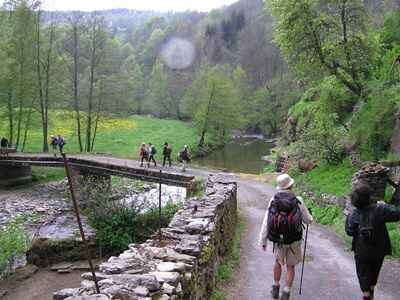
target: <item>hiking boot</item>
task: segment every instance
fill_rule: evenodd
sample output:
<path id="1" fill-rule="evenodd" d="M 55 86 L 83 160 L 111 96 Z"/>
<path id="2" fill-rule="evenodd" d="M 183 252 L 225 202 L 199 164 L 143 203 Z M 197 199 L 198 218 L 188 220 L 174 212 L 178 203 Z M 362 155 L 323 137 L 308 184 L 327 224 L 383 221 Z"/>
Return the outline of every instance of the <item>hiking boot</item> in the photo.
<path id="1" fill-rule="evenodd" d="M 272 285 L 271 293 L 272 297 L 272 298 L 277 299 L 279 298 L 279 294 L 280 286 L 278 285 Z"/>
<path id="2" fill-rule="evenodd" d="M 290 292 L 284 291 L 283 291 L 281 296 L 280 299 L 281 300 L 289 300 L 290 298 Z"/>

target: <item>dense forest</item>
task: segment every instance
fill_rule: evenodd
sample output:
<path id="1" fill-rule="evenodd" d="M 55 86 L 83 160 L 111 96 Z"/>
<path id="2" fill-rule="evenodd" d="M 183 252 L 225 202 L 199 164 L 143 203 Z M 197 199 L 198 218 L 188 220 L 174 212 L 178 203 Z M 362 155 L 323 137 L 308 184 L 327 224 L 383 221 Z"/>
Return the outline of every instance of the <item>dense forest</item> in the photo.
<path id="1" fill-rule="evenodd" d="M 400 20 L 397 1 L 372 1 L 346 0 L 318 1 L 314 0 L 286 1 L 241 0 L 232 5 L 205 13 L 192 12 L 162 13 L 122 9 L 92 12 L 51 12 L 42 10 L 39 1 L 15 0 L 5 2 L 0 11 L 0 101 L 1 125 L 10 142 L 23 151 L 36 116 L 40 116 L 44 151 L 48 151 L 49 129 L 49 115 L 55 110 L 74 111 L 76 137 L 81 151 L 94 151 L 99 125 L 108 116 L 146 115 L 192 122 L 198 133 L 198 146 L 203 149 L 223 143 L 229 139 L 233 128 L 272 136 L 283 135 L 283 145 L 290 144 L 290 153 L 300 157 L 320 157 L 329 161 L 340 161 L 346 153 L 353 152 L 367 156 L 379 157 L 388 152 L 397 117 L 399 68 L 399 36 L 396 30 Z"/>
<path id="2" fill-rule="evenodd" d="M 34 115 L 40 114 L 43 137 L 43 150 L 48 151 L 49 129 L 49 114 L 56 109 L 75 111 L 76 127 L 76 137 L 81 151 L 93 151 L 99 123 L 105 116 L 152 115 L 156 117 L 192 121 L 198 131 L 200 148 L 223 143 L 229 138 L 232 129 L 244 129 L 274 135 L 279 131 L 279 124 L 284 118 L 293 99 L 281 101 L 295 84 L 287 73 L 287 67 L 280 55 L 280 51 L 272 41 L 272 17 L 264 12 L 263 0 L 242 1 L 207 14 L 194 12 L 176 13 L 162 13 L 133 11 L 124 9 L 93 12 L 54 12 L 42 11 L 38 1 L 19 0 L 6 2 L 1 10 L 0 29 L 0 112 L 2 116 L 2 127 L 7 129 L 7 138 L 20 150 L 24 149 Z"/>
<path id="3" fill-rule="evenodd" d="M 344 158 L 349 156 L 355 161 L 376 160 L 390 156 L 397 146 L 396 137 L 399 133 L 398 115 L 400 100 L 399 96 L 400 64 L 400 38 L 398 28 L 400 21 L 399 3 L 387 1 L 313 1 L 303 0 L 301 1 L 269 1 L 268 6 L 277 20 L 275 28 L 275 39 L 296 78 L 302 82 L 304 91 L 300 95 L 300 99 L 290 110 L 282 141 L 292 157 L 323 160 L 331 164 L 340 163 Z"/>

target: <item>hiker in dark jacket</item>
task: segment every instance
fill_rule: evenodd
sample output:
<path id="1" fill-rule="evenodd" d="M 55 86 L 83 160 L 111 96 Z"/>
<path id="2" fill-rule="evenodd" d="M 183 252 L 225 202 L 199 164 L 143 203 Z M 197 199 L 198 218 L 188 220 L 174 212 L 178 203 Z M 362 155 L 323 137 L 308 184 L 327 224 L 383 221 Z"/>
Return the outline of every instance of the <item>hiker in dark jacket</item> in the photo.
<path id="1" fill-rule="evenodd" d="M 187 145 L 184 145 L 184 146 L 183 150 L 181 150 L 178 156 L 179 161 L 182 163 L 182 172 L 185 172 L 186 170 L 187 164 L 190 162 L 191 158 L 190 152 Z"/>
<path id="2" fill-rule="evenodd" d="M 52 147 L 52 149 L 54 156 L 57 156 L 58 139 L 58 137 L 56 136 L 51 136 L 50 140 L 50 144 Z"/>
<path id="3" fill-rule="evenodd" d="M 171 146 L 166 142 L 164 143 L 163 152 L 163 167 L 165 166 L 167 159 L 169 163 L 169 166 L 170 168 L 172 163 L 171 160 L 172 149 Z"/>
<path id="4" fill-rule="evenodd" d="M 152 143 L 147 144 L 149 145 L 148 149 L 149 155 L 148 163 L 148 167 L 150 167 L 150 163 L 153 162 L 155 167 L 157 166 L 157 165 L 156 161 L 154 157 L 156 154 L 156 150 L 154 146 L 153 144 L 152 146 Z"/>
<path id="5" fill-rule="evenodd" d="M 57 135 L 57 144 L 59 148 L 59 152 L 62 154 L 63 153 L 63 149 L 66 143 L 65 139 L 60 135 Z"/>
<path id="6" fill-rule="evenodd" d="M 9 143 L 7 139 L 4 136 L 1 140 L 1 154 L 7 154 L 8 156 L 8 152 L 7 148 L 9 147 Z"/>
<path id="7" fill-rule="evenodd" d="M 392 254 L 392 250 L 391 243 L 386 225 L 386 223 L 400 221 L 400 210 L 398 207 L 381 202 L 377 203 L 371 203 L 370 199 L 373 192 L 372 189 L 365 185 L 360 185 L 354 189 L 351 195 L 351 202 L 357 208 L 347 217 L 346 224 L 346 233 L 353 238 L 352 243 L 352 249 L 354 252 L 357 275 L 364 300 L 369 300 L 374 298 L 374 291 L 385 256 Z"/>

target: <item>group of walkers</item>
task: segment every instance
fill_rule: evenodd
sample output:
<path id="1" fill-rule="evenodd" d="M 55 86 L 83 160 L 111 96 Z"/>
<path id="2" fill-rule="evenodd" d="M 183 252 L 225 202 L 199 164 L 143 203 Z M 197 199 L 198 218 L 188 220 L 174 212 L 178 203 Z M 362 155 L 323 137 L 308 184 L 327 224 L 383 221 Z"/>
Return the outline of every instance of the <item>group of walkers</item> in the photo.
<path id="1" fill-rule="evenodd" d="M 274 281 L 271 290 L 272 299 L 289 300 L 295 275 L 295 267 L 303 261 L 302 278 L 303 274 L 308 231 L 308 226 L 313 222 L 313 218 L 301 197 L 295 195 L 292 190 L 295 182 L 288 174 L 283 174 L 277 177 L 277 193 L 270 199 L 261 229 L 259 242 L 263 252 L 268 250 L 268 241 L 272 243 L 272 252 L 276 258 L 273 268 Z M 392 255 L 391 241 L 385 223 L 400 221 L 400 208 L 383 202 L 376 203 L 370 200 L 374 191 L 366 185 L 361 184 L 353 189 L 350 197 L 355 209 L 347 218 L 345 231 L 352 239 L 352 248 L 354 252 L 356 271 L 362 293 L 362 300 L 369 300 L 374 299 L 374 292 L 385 255 Z M 282 271 L 285 266 L 287 271 L 285 285 L 280 294 L 280 285 Z M 303 253 L 302 245 L 304 225 L 306 225 L 305 244 Z M 301 277 L 300 288 L 303 281 Z"/>
<path id="2" fill-rule="evenodd" d="M 157 162 L 155 158 L 157 151 L 156 147 L 151 143 L 145 144 L 147 143 L 142 143 L 139 150 L 140 164 L 141 168 L 145 162 L 149 168 L 152 162 L 156 168 L 157 166 Z M 191 157 L 188 146 L 185 145 L 178 155 L 178 161 L 182 163 L 182 171 L 185 172 L 187 165 L 190 161 Z M 163 156 L 163 161 L 162 165 L 164 168 L 167 162 L 170 168 L 172 165 L 172 161 L 171 157 L 173 152 L 171 146 L 168 142 L 164 142 L 162 154 Z"/>
<path id="3" fill-rule="evenodd" d="M 65 139 L 60 135 L 50 136 L 50 144 L 52 147 L 53 152 L 54 156 L 57 156 L 57 152 L 58 150 L 61 154 L 63 153 L 63 149 L 66 143 Z"/>

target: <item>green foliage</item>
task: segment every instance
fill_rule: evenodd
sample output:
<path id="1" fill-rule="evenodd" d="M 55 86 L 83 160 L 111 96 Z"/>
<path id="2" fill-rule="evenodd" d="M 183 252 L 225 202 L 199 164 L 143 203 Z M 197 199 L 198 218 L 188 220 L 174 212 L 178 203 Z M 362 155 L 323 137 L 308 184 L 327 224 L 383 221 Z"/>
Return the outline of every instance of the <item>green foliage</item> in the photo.
<path id="1" fill-rule="evenodd" d="M 375 42 L 371 37 L 367 25 L 367 17 L 365 9 L 361 1 L 341 1 L 331 0 L 327 1 L 301 0 L 291 0 L 287 1 L 271 0 L 269 5 L 273 14 L 277 19 L 275 37 L 288 63 L 296 69 L 301 78 L 312 79 L 318 79 L 326 75 L 332 75 L 352 92 L 358 96 L 362 96 L 364 88 L 361 80 L 365 78 L 372 61 Z"/>
<path id="2" fill-rule="evenodd" d="M 154 66 L 151 74 L 151 78 L 149 90 L 149 94 L 147 102 L 147 107 L 148 111 L 152 112 L 155 116 L 162 117 L 172 117 L 176 118 L 179 113 L 177 111 L 178 107 L 174 106 L 171 98 L 168 93 L 167 86 L 167 74 L 164 69 L 164 65 L 160 62 L 157 62 Z"/>
<path id="3" fill-rule="evenodd" d="M 271 136 L 276 136 L 282 129 L 287 119 L 287 114 L 290 107 L 299 99 L 299 88 L 292 78 L 288 77 L 277 78 L 269 82 L 263 87 L 258 88 L 249 99 L 250 99 L 245 107 L 245 112 L 248 120 L 248 127 L 259 130 Z"/>
<path id="4" fill-rule="evenodd" d="M 345 226 L 345 217 L 342 210 L 337 206 L 332 205 L 324 206 L 319 206 L 311 200 L 305 197 L 305 203 L 307 207 L 311 210 L 314 218 L 317 223 L 328 226 L 332 227 L 339 236 L 350 246 L 351 241 L 351 237 L 347 236 L 344 230 Z"/>
<path id="5" fill-rule="evenodd" d="M 90 205 L 86 212 L 90 223 L 96 230 L 96 239 L 100 247 L 107 253 L 119 253 L 127 249 L 128 245 L 132 243 L 140 243 L 146 241 L 158 229 L 159 223 L 161 227 L 166 227 L 169 223 L 173 216 L 180 207 L 179 205 L 168 202 L 162 209 L 161 219 L 159 219 L 159 212 L 157 207 L 147 207 L 144 211 L 142 207 L 131 205 L 127 205 L 121 202 L 117 203 L 108 199 L 100 193 L 92 194 L 92 200 Z"/>
<path id="6" fill-rule="evenodd" d="M 391 224 L 387 224 L 387 227 L 392 244 L 393 256 L 397 258 L 400 258 L 400 227 L 398 223 L 389 223 Z"/>
<path id="7" fill-rule="evenodd" d="M 290 154 L 295 157 L 301 158 L 323 160 L 330 164 L 338 164 L 344 159 L 344 146 L 343 142 L 346 132 L 342 126 L 338 126 L 337 123 L 338 118 L 336 114 L 325 114 L 321 112 L 313 116 L 315 118 L 307 128 L 303 132 L 298 141 L 290 145 Z"/>
<path id="8" fill-rule="evenodd" d="M 338 120 L 339 122 L 343 120 L 348 114 L 352 112 L 355 103 L 357 98 L 350 94 L 338 80 L 333 76 L 329 76 L 324 79 L 321 83 L 319 87 L 320 91 L 320 95 L 319 99 L 320 103 L 320 107 L 323 112 L 337 114 L 339 119 Z"/>
<path id="9" fill-rule="evenodd" d="M 399 30 L 400 24 L 400 12 L 398 11 L 394 11 L 386 16 L 385 19 L 381 35 L 381 38 L 382 42 L 386 48 L 391 48 L 397 45 L 397 46 L 400 45 L 400 34 Z"/>
<path id="10" fill-rule="evenodd" d="M 64 169 L 60 168 L 52 168 L 34 167 L 33 165 L 32 169 L 32 173 L 33 181 L 38 183 L 42 183 L 61 180 L 66 177 Z"/>
<path id="11" fill-rule="evenodd" d="M 199 147 L 202 148 L 208 143 L 214 144 L 222 144 L 230 138 L 230 131 L 233 129 L 239 129 L 243 126 L 242 109 L 239 99 L 238 91 L 235 86 L 232 79 L 228 74 L 229 70 L 223 66 L 218 66 L 212 67 L 205 64 L 197 73 L 191 87 L 188 89 L 182 104 L 182 110 L 187 116 L 191 117 L 200 136 Z"/>
<path id="12" fill-rule="evenodd" d="M 319 195 L 322 193 L 326 193 L 331 194 L 338 196 L 343 196 L 349 194 L 351 190 L 351 179 L 357 169 L 351 165 L 350 161 L 347 159 L 342 161 L 342 163 L 335 165 L 323 164 L 318 166 L 314 169 L 309 172 L 305 173 L 299 173 L 295 174 L 296 180 L 299 181 L 298 185 L 304 185 L 311 190 Z"/>
<path id="13" fill-rule="evenodd" d="M 29 245 L 29 241 L 28 236 L 23 227 L 23 218 L 20 217 L 9 222 L 4 227 L 0 228 L 0 274 L 8 271 L 7 268 L 11 267 L 16 257 L 25 254 L 28 249 Z"/>
<path id="14" fill-rule="evenodd" d="M 396 119 L 395 114 L 398 108 L 398 103 L 400 103 L 399 90 L 398 86 L 393 88 L 384 88 L 376 90 L 371 96 L 367 103 L 364 103 L 356 115 L 353 117 L 351 129 L 351 137 L 358 145 L 363 158 L 367 160 L 371 158 L 375 160 L 385 156 L 390 144 L 390 140 L 393 132 Z"/>
<path id="15" fill-rule="evenodd" d="M 391 84 L 395 84 L 400 82 L 400 65 L 396 62 L 400 56 L 400 44 L 399 44 L 384 52 L 384 53 L 381 59 L 381 63 L 375 68 L 374 74 L 378 80 L 378 84 L 387 83 Z"/>

